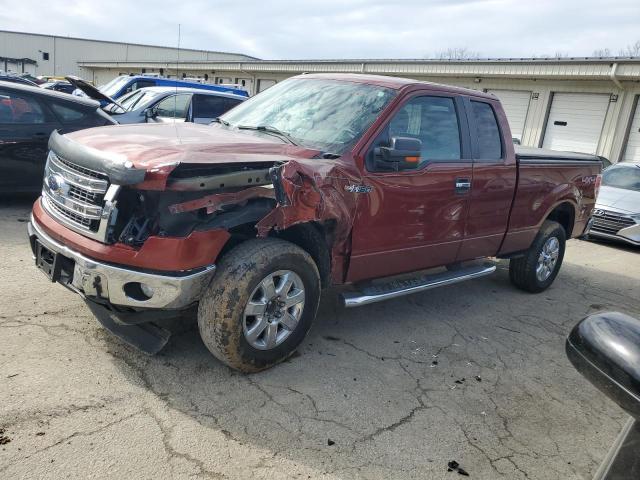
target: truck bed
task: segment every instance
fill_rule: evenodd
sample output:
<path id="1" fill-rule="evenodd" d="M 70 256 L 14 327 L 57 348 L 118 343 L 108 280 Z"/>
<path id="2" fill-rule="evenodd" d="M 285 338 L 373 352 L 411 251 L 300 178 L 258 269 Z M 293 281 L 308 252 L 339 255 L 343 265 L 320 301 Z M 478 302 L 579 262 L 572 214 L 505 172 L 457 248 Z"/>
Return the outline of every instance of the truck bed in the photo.
<path id="1" fill-rule="evenodd" d="M 566 162 L 597 162 L 601 163 L 602 157 L 590 154 L 575 152 L 556 151 L 542 148 L 515 146 L 516 159 L 519 161 L 548 163 L 549 162 L 555 163 L 559 161 Z"/>
<path id="2" fill-rule="evenodd" d="M 510 217 L 508 230 L 500 252 L 502 254 L 524 250 L 528 248 L 548 214 L 554 207 L 564 202 L 572 206 L 573 218 L 573 230 L 567 233 L 568 238 L 581 235 L 584 230 L 595 203 L 596 178 L 602 169 L 601 157 L 582 153 L 554 151 L 540 148 L 516 147 L 515 150 L 518 167 L 518 176 L 517 187 Z"/>

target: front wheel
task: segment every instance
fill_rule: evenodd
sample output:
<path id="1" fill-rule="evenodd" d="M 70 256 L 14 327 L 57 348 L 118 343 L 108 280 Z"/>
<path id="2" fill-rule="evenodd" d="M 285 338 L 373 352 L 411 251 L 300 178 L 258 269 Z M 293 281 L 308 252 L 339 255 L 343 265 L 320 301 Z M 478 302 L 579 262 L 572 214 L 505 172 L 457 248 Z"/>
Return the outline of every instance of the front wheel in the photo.
<path id="1" fill-rule="evenodd" d="M 199 330 L 204 343 L 213 355 L 232 368 L 245 372 L 260 371 L 282 361 L 292 354 L 308 332 L 316 314 L 320 295 L 320 280 L 317 267 L 309 254 L 294 244 L 278 239 L 249 240 L 236 247 L 223 257 L 212 283 L 205 292 L 199 304 L 198 315 Z"/>
<path id="2" fill-rule="evenodd" d="M 531 246 L 523 256 L 511 259 L 509 267 L 509 274 L 511 282 L 520 289 L 534 293 L 542 292 L 552 284 L 558 273 L 562 263 L 565 250 L 566 236 L 564 229 L 559 223 L 552 221 L 545 221 Z"/>

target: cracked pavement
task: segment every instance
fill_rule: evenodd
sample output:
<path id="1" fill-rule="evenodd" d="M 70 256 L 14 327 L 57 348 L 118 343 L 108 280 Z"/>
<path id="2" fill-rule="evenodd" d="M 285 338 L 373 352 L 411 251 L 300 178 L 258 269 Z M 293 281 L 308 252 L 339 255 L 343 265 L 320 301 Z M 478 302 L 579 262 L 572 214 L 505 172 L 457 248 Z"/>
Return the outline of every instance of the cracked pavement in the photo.
<path id="1" fill-rule="evenodd" d="M 590 479 L 624 423 L 627 416 L 573 370 L 564 353 L 564 340 L 571 327 L 584 315 L 609 308 L 640 316 L 640 252 L 629 248 L 572 240 L 568 245 L 564 266 L 552 288 L 536 296 L 516 290 L 509 283 L 506 261 L 494 276 L 352 310 L 338 308 L 334 292 L 325 292 L 315 326 L 294 358 L 272 370 L 248 376 L 229 370 L 210 356 L 193 327 L 193 319 L 185 317 L 165 350 L 152 358 L 139 353 L 102 330 L 78 296 L 50 282 L 33 266 L 26 236 L 29 201 L 0 201 L 0 256 L 4 262 L 0 285 L 0 393 L 0 428 L 11 441 L 0 446 L 0 478 L 73 478 L 352 479 L 454 479 L 459 474 L 447 471 L 447 463 L 455 459 L 474 479 Z"/>

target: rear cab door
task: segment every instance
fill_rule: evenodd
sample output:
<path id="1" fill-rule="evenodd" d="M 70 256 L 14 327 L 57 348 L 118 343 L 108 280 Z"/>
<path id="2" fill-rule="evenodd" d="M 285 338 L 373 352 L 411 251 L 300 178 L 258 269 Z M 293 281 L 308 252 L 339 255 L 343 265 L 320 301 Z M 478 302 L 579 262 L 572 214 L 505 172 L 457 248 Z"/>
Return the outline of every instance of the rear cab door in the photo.
<path id="1" fill-rule="evenodd" d="M 367 191 L 358 196 L 357 213 L 352 232 L 352 249 L 348 278 L 350 282 L 414 271 L 455 262 L 463 238 L 472 173 L 472 154 L 463 97 L 446 91 L 426 89 L 412 92 L 394 107 L 374 134 L 373 139 L 363 151 L 362 181 Z M 419 163 L 415 169 L 396 171 L 386 171 L 375 163 L 375 147 L 388 146 L 393 136 L 418 138 L 423 144 Z"/>
<path id="2" fill-rule="evenodd" d="M 511 134 L 505 114 L 498 99 L 484 97 L 466 97 L 464 101 L 469 121 L 469 127 L 473 156 L 473 170 L 468 212 L 465 226 L 464 239 L 461 245 L 457 260 L 461 261 L 496 255 L 504 238 L 507 229 L 517 181 L 517 167 Z"/>

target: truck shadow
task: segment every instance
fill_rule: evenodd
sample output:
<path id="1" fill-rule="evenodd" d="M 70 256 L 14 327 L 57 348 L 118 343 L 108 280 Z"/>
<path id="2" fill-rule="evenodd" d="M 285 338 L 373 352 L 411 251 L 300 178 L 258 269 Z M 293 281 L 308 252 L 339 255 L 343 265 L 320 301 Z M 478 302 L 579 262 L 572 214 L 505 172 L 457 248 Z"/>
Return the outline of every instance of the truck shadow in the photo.
<path id="1" fill-rule="evenodd" d="M 138 385 L 141 381 L 172 413 L 167 421 L 175 429 L 187 428 L 210 446 L 208 457 L 227 456 L 234 446 L 245 445 L 246 464 L 262 468 L 284 463 L 296 475 L 314 478 L 331 471 L 348 478 L 371 475 L 383 478 L 441 478 L 449 460 L 458 459 L 475 478 L 496 478 L 495 457 L 526 452 L 526 460 L 520 467 L 516 458 L 505 471 L 538 472 L 556 470 L 560 479 L 592 474 L 626 417 L 576 373 L 564 356 L 564 338 L 572 326 L 585 315 L 599 310 L 614 309 L 638 315 L 640 303 L 635 294 L 640 288 L 640 280 L 567 263 L 552 288 L 536 296 L 521 292 L 510 286 L 505 262 L 492 277 L 351 310 L 339 308 L 335 290 L 324 295 L 316 324 L 294 357 L 269 371 L 247 376 L 228 369 L 209 354 L 192 325 L 173 337 L 166 349 L 155 357 L 146 357 L 111 339 L 109 346 L 125 376 Z"/>

